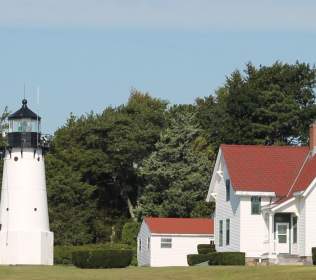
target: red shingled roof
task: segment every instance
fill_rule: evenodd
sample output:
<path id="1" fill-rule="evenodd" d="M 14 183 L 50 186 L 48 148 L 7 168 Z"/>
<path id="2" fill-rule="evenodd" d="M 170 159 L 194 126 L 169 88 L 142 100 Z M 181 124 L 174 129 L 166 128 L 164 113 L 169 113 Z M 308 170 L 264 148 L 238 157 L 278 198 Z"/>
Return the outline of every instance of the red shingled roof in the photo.
<path id="1" fill-rule="evenodd" d="M 221 145 L 221 149 L 226 163 L 233 188 L 238 191 L 254 191 L 275 192 L 277 196 L 282 197 L 287 196 L 291 188 L 296 190 L 307 188 L 312 179 L 316 176 L 316 161 L 315 157 L 304 165 L 305 160 L 309 154 L 309 147 L 278 146 L 239 145 Z"/>
<path id="2" fill-rule="evenodd" d="M 152 233 L 171 234 L 214 234 L 214 224 L 212 219 L 202 218 L 160 218 L 146 217 L 145 222 L 149 228 Z"/>
<path id="3" fill-rule="evenodd" d="M 316 176 L 316 156 L 313 156 L 306 161 L 296 181 L 291 190 L 291 194 L 295 193 L 296 192 L 305 190 L 311 183 Z"/>

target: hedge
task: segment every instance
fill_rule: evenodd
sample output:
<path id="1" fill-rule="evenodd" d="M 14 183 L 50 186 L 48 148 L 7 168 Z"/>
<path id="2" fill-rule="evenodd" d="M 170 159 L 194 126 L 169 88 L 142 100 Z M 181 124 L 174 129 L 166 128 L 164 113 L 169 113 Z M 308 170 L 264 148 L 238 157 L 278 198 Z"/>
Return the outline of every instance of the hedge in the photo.
<path id="1" fill-rule="evenodd" d="M 211 265 L 245 265 L 245 253 L 237 252 L 216 252 L 218 253 L 214 253 L 210 254 L 210 258 L 208 264 Z"/>
<path id="2" fill-rule="evenodd" d="M 198 254 L 207 254 L 211 253 L 216 252 L 215 247 L 215 245 L 213 244 L 199 244 L 197 247 L 198 250 Z"/>
<path id="3" fill-rule="evenodd" d="M 187 261 L 189 266 L 193 266 L 201 263 L 209 261 L 212 256 L 212 254 L 189 254 L 191 255 L 187 255 Z"/>
<path id="4" fill-rule="evenodd" d="M 313 265 L 316 265 L 316 247 L 313 247 L 312 250 L 312 255 Z"/>
<path id="5" fill-rule="evenodd" d="M 72 264 L 72 253 L 76 251 L 85 250 L 107 249 L 111 249 L 115 250 L 122 249 L 130 249 L 130 246 L 125 244 L 115 244 L 109 243 L 102 243 L 98 244 L 89 244 L 77 246 L 71 246 L 73 245 L 65 246 L 60 246 L 58 245 L 54 247 L 54 263 L 57 264 Z"/>
<path id="6" fill-rule="evenodd" d="M 84 250 L 76 251 L 72 253 L 72 260 L 74 265 L 80 268 L 123 268 L 129 266 L 131 263 L 133 254 L 132 250 L 106 250 L 98 249 L 96 250 Z"/>

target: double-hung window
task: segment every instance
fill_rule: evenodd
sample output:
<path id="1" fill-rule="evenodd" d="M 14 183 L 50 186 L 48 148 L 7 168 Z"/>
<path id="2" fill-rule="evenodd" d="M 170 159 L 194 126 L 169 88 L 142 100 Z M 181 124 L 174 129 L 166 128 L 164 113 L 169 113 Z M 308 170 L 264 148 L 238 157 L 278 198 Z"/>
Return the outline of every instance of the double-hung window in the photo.
<path id="1" fill-rule="evenodd" d="M 293 244 L 296 244 L 297 242 L 297 217 L 295 217 L 297 216 L 293 217 Z"/>
<path id="2" fill-rule="evenodd" d="M 257 196 L 252 196 L 251 199 L 251 214 L 254 215 L 260 215 L 261 213 L 261 197 Z"/>
<path id="3" fill-rule="evenodd" d="M 219 246 L 223 246 L 223 222 L 221 219 L 219 222 Z"/>
<path id="4" fill-rule="evenodd" d="M 229 179 L 226 179 L 226 201 L 230 201 L 230 192 L 231 184 Z"/>
<path id="5" fill-rule="evenodd" d="M 149 236 L 147 239 L 147 250 L 150 250 L 150 240 L 151 240 Z"/>
<path id="6" fill-rule="evenodd" d="M 226 245 L 228 246 L 230 243 L 230 219 L 226 219 Z"/>
<path id="7" fill-rule="evenodd" d="M 161 248 L 172 248 L 172 238 L 161 238 Z"/>

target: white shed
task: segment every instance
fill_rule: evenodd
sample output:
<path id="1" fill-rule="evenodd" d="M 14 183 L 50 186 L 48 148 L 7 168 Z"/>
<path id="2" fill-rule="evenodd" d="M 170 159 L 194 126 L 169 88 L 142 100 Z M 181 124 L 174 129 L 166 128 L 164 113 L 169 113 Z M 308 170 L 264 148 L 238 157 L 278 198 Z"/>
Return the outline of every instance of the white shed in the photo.
<path id="1" fill-rule="evenodd" d="M 212 219 L 200 218 L 154 218 L 148 217 L 143 220 L 138 236 L 137 257 L 139 266 L 161 267 L 166 266 L 188 266 L 187 261 L 187 254 L 197 254 L 197 248 L 198 244 L 207 244 L 214 243 L 214 227 Z"/>

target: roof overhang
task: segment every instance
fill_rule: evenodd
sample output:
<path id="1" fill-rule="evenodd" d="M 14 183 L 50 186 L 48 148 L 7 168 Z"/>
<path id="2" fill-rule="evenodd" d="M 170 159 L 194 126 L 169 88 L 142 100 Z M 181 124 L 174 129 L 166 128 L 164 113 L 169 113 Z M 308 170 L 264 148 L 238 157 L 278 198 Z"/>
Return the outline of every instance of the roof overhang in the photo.
<path id="1" fill-rule="evenodd" d="M 174 233 L 151 233 L 151 236 L 164 236 L 181 237 L 214 237 L 214 234 L 197 234 L 199 233 L 194 234 L 190 234 Z"/>
<path id="2" fill-rule="evenodd" d="M 276 197 L 276 193 L 274 192 L 266 192 L 250 191 L 237 191 L 235 192 L 236 196 L 253 196 L 270 197 Z"/>
<path id="3" fill-rule="evenodd" d="M 279 204 L 272 204 L 270 209 L 273 213 L 274 212 L 282 208 L 287 206 L 289 204 L 293 202 L 296 198 L 297 197 L 294 197 L 290 198 L 287 200 Z"/>

